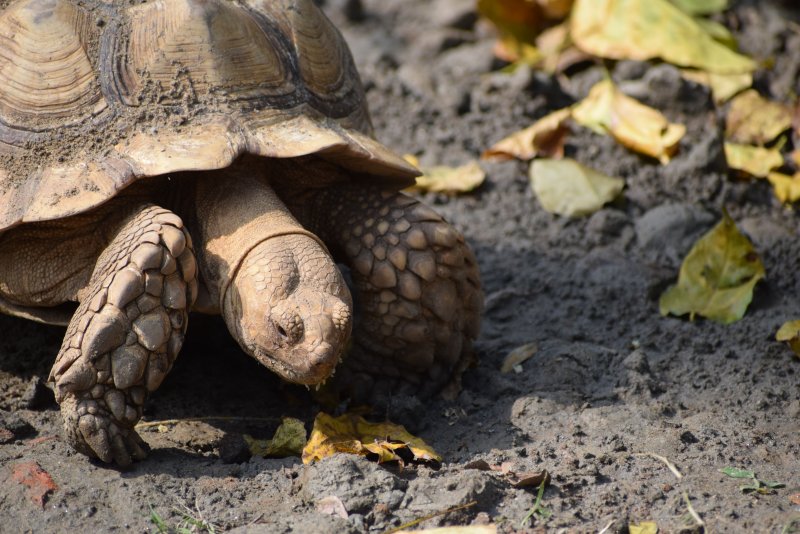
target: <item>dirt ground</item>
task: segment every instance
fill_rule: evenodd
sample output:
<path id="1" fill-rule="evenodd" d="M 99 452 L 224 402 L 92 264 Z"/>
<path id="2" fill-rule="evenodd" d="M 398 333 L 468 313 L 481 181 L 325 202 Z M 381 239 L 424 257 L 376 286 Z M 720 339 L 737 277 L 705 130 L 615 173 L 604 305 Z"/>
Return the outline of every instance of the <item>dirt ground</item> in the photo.
<path id="1" fill-rule="evenodd" d="M 547 214 L 532 195 L 523 163 L 484 163 L 488 182 L 475 193 L 452 199 L 430 194 L 427 199 L 464 233 L 477 253 L 486 294 L 485 318 L 476 349 L 481 362 L 464 375 L 464 389 L 454 401 L 399 399 L 387 412 L 388 419 L 406 423 L 446 459 L 439 470 L 426 467 L 386 468 L 345 454 L 305 467 L 297 457 L 282 460 L 248 457 L 241 434 L 269 438 L 283 415 L 299 417 L 310 425 L 317 410 L 305 389 L 284 385 L 240 351 L 218 319 L 192 316 L 186 344 L 173 372 L 147 405 L 145 421 L 181 420 L 160 433 L 155 426 L 141 432 L 154 451 L 149 459 L 122 473 L 89 460 L 62 442 L 60 417 L 51 393 L 43 385 L 64 331 L 2 316 L 0 326 L 0 532 L 156 532 L 152 510 L 169 526 L 193 528 L 185 517 L 213 524 L 216 532 L 380 532 L 459 505 L 469 506 L 421 522 L 418 527 L 494 522 L 502 532 L 626 532 L 629 522 L 656 521 L 663 532 L 702 532 L 689 506 L 711 532 L 800 532 L 800 481 L 800 360 L 773 337 L 782 322 L 800 317 L 798 218 L 775 201 L 767 183 L 735 181 L 727 175 L 722 148 L 721 118 L 705 88 L 682 80 L 672 66 L 621 61 L 608 67 L 623 90 L 689 127 L 678 156 L 666 167 L 633 154 L 607 138 L 577 129 L 568 141 L 567 154 L 627 183 L 622 199 L 589 217 L 575 220 Z M 476 19 L 473 0 L 326 0 L 324 7 L 348 39 L 365 82 L 378 137 L 399 152 L 416 154 L 423 164 L 460 164 L 474 158 L 494 142 L 552 110 L 580 99 L 603 75 L 602 66 L 585 65 L 558 79 L 522 68 L 512 75 L 498 74 L 491 31 Z M 658 296 L 676 277 L 680 262 L 694 241 L 720 218 L 723 206 L 757 246 L 768 273 L 744 319 L 729 326 L 659 316 Z M 800 11 L 793 2 L 740 1 L 720 19 L 735 31 L 743 51 L 775 66 L 756 75 L 756 87 L 773 98 L 787 100 L 800 92 Z M 479 458 L 494 466 L 511 461 L 516 471 L 548 470 L 553 478 L 541 502 L 552 514 L 523 522 L 536 500 L 535 488 L 515 488 L 503 474 L 469 467 Z M 33 461 L 50 474 L 56 487 L 39 506 L 12 474 L 16 465 Z M 761 480 L 782 482 L 786 486 L 767 495 L 742 493 L 741 482 L 719 472 L 727 466 L 753 470 Z M 517 373 L 501 374 L 499 368 L 508 351 L 533 341 L 540 349 Z M 332 494 L 342 499 L 348 518 L 318 512 L 318 502 Z M 659 456 L 673 463 L 683 478 L 674 475 Z"/>

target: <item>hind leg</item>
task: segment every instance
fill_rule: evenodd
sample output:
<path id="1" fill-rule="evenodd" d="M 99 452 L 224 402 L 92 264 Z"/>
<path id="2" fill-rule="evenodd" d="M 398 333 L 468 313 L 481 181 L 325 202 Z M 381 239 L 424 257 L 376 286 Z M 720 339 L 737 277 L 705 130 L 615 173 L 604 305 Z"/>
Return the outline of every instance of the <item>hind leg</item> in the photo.
<path id="1" fill-rule="evenodd" d="M 146 445 L 132 428 L 140 418 L 146 397 L 159 386 L 170 369 L 181 346 L 186 329 L 188 312 L 197 294 L 196 266 L 191 241 L 180 219 L 169 211 L 153 205 L 143 205 L 124 218 L 110 243 L 99 257 L 87 287 L 80 292 L 80 304 L 70 322 L 61 348 L 50 376 L 63 415 L 66 437 L 75 448 L 87 455 L 124 466 L 146 456 Z"/>
<path id="2" fill-rule="evenodd" d="M 316 193 L 303 221 L 326 242 L 337 260 L 349 265 L 352 274 L 357 313 L 353 335 L 353 347 L 337 374 L 338 384 L 347 385 L 358 399 L 366 392 L 370 401 L 399 391 L 428 395 L 440 390 L 452 380 L 457 379 L 470 361 L 472 341 L 478 334 L 483 299 L 475 258 L 459 233 L 432 209 L 404 194 L 361 185 L 347 185 L 323 189 Z"/>

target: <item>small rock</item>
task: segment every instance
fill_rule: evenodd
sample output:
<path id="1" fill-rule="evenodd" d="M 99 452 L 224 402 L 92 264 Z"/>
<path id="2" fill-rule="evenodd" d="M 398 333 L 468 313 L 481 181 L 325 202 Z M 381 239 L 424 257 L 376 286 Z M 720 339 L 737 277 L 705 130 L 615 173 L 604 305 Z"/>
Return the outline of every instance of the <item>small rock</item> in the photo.
<path id="1" fill-rule="evenodd" d="M 230 464 L 247 462 L 252 455 L 242 435 L 237 433 L 226 433 L 218 443 L 219 451 L 219 456 L 223 463 Z"/>

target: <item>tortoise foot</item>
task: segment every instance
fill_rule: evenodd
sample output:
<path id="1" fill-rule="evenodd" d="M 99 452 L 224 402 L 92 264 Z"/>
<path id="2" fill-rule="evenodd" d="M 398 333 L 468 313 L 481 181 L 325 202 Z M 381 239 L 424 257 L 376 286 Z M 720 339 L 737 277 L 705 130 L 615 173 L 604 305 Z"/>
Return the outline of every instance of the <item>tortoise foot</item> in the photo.
<path id="1" fill-rule="evenodd" d="M 125 466 L 145 456 L 146 447 L 133 428 L 142 415 L 142 408 L 149 394 L 159 386 L 170 369 L 180 349 L 186 329 L 188 311 L 197 293 L 196 268 L 190 240 L 178 217 L 164 209 L 147 204 L 123 220 L 114 238 L 99 258 L 86 292 L 69 324 L 66 335 L 50 376 L 55 385 L 56 400 L 61 404 L 67 439 L 74 447 L 85 454 Z"/>

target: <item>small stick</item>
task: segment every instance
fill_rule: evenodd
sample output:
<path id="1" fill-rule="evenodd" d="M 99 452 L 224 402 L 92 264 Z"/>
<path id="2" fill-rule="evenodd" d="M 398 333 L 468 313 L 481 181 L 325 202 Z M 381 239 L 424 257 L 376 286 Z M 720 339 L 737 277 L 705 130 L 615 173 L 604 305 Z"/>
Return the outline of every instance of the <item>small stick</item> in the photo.
<path id="1" fill-rule="evenodd" d="M 597 534 L 605 534 L 614 523 L 614 521 L 613 519 L 606 524 L 606 526 Z"/>
<path id="2" fill-rule="evenodd" d="M 665 457 L 651 452 L 645 453 L 633 453 L 633 456 L 647 456 L 655 459 L 660 461 L 665 464 L 668 468 L 679 480 L 683 478 L 683 476 L 674 464 Z"/>
<path id="3" fill-rule="evenodd" d="M 477 504 L 477 501 L 473 500 L 465 504 L 449 508 L 445 510 L 433 513 L 419 518 L 391 529 L 384 532 L 384 534 L 392 534 L 413 526 L 432 518 L 450 513 L 462 509 L 471 507 Z"/>
<path id="4" fill-rule="evenodd" d="M 683 498 L 686 504 L 689 513 L 695 521 L 697 526 L 706 527 L 704 522 L 699 515 L 695 510 L 692 505 L 689 499 L 687 492 L 683 491 Z"/>
<path id="5" fill-rule="evenodd" d="M 162 425 L 174 425 L 183 422 L 195 422 L 218 421 L 258 422 L 274 422 L 279 420 L 279 418 L 252 417 L 236 416 L 208 416 L 206 417 L 199 417 L 180 419 L 171 419 L 156 421 L 141 422 L 135 425 L 135 428 L 139 429 L 155 427 Z"/>

